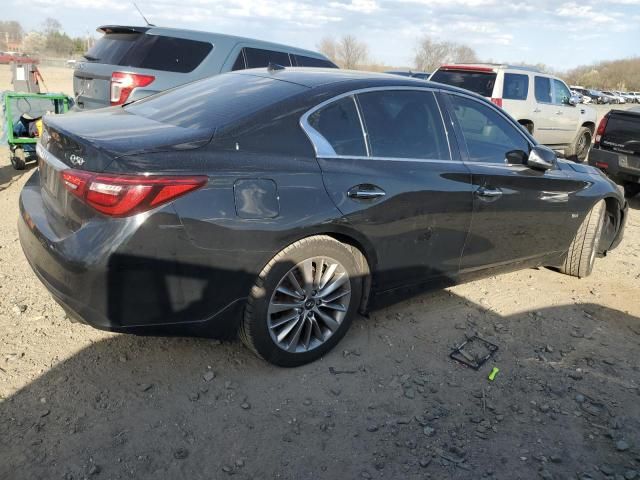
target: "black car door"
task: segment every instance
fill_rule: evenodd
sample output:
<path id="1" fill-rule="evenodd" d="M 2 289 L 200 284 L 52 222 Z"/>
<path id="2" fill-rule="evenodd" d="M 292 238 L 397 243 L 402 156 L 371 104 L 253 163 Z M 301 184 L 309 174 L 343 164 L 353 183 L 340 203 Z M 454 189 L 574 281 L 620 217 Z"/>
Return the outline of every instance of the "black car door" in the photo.
<path id="1" fill-rule="evenodd" d="M 496 267 L 516 262 L 535 263 L 567 250 L 577 228 L 578 214 L 572 210 L 572 195 L 584 187 L 584 183 L 572 178 L 558 168 L 547 170 L 535 170 L 525 164 L 532 144 L 517 125 L 497 108 L 485 102 L 464 95 L 450 93 L 444 95 L 455 125 L 456 133 L 464 160 L 471 172 L 474 187 L 473 214 L 472 223 L 461 261 L 461 272 L 470 271 L 486 267 Z"/>
<path id="2" fill-rule="evenodd" d="M 344 216 L 344 220 L 374 247 L 376 254 L 375 276 L 376 288 L 382 290 L 424 281 L 434 277 L 458 274 L 460 257 L 471 219 L 472 197 L 469 171 L 459 159 L 457 149 L 452 154 L 439 106 L 433 91 L 425 89 L 392 89 L 384 88 L 348 94 L 322 105 L 303 118 L 303 124 L 315 146 L 327 191 Z"/>

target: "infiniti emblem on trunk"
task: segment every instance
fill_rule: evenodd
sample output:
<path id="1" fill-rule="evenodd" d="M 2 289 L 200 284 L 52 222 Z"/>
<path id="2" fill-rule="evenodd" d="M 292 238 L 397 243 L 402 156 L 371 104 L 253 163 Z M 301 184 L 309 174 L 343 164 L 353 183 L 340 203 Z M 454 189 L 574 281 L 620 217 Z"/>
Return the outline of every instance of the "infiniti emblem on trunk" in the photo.
<path id="1" fill-rule="evenodd" d="M 69 157 L 69 161 L 74 165 L 80 166 L 84 164 L 84 160 L 83 157 L 81 157 L 75 154 L 71 154 Z"/>

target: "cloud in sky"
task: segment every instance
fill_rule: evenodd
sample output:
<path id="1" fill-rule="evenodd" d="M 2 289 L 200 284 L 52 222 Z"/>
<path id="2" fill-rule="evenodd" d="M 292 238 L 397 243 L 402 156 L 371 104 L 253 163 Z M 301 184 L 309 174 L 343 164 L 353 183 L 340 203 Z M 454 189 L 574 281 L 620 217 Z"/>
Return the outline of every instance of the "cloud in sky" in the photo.
<path id="1" fill-rule="evenodd" d="M 337 36 L 350 33 L 367 43 L 373 60 L 396 66 L 411 65 L 418 39 L 426 33 L 437 39 L 459 41 L 472 46 L 482 58 L 498 61 L 523 61 L 548 64 L 557 68 L 565 68 L 594 61 L 640 55 L 640 30 L 637 26 L 640 15 L 640 0 L 585 0 L 581 1 L 517 0 L 508 4 L 500 0 L 331 0 L 324 2 L 304 0 L 138 0 L 138 4 L 150 21 L 159 25 L 212 31 L 254 37 L 314 49 L 323 36 Z M 27 29 L 37 28 L 47 15 L 57 18 L 70 35 L 85 35 L 100 24 L 141 24 L 142 20 L 131 4 L 124 0 L 29 0 L 9 0 L 5 12 L 20 12 L 20 18 L 8 18 L 22 21 Z"/>

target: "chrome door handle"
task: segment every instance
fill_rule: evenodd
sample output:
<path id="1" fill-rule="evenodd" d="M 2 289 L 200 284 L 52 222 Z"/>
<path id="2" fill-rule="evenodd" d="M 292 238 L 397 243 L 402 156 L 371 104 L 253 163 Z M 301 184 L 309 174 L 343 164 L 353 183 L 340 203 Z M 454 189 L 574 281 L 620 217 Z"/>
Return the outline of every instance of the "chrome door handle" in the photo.
<path id="1" fill-rule="evenodd" d="M 562 115 L 564 113 L 562 111 L 558 111 L 554 114 L 558 115 Z"/>
<path id="2" fill-rule="evenodd" d="M 532 111 L 535 113 L 539 113 L 542 111 L 538 108 L 537 108 Z"/>
<path id="3" fill-rule="evenodd" d="M 475 192 L 476 195 L 484 199 L 496 199 L 502 196 L 503 192 L 499 188 L 493 189 L 483 187 L 479 187 Z"/>
<path id="4" fill-rule="evenodd" d="M 386 192 L 380 188 L 374 185 L 357 185 L 348 190 L 347 194 L 349 198 L 355 199 L 368 200 L 383 197 L 386 195 Z"/>

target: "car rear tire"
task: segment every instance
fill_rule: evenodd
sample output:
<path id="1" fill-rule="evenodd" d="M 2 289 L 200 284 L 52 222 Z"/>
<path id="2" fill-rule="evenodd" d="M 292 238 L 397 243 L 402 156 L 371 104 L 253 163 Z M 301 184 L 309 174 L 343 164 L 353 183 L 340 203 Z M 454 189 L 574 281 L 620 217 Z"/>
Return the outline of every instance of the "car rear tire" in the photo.
<path id="1" fill-rule="evenodd" d="M 572 145 L 566 150 L 565 154 L 568 159 L 580 163 L 585 162 L 591 147 L 593 133 L 591 129 L 587 127 L 581 127 Z"/>
<path id="2" fill-rule="evenodd" d="M 10 160 L 12 165 L 14 169 L 20 171 L 26 169 L 26 163 L 24 149 L 19 148 L 14 151 L 10 153 Z"/>
<path id="3" fill-rule="evenodd" d="M 604 222 L 606 207 L 604 200 L 600 200 L 587 214 L 576 234 L 570 246 L 564 263 L 560 270 L 563 273 L 580 278 L 588 276 L 592 272 Z"/>
<path id="4" fill-rule="evenodd" d="M 299 366 L 317 359 L 333 348 L 347 332 L 361 302 L 365 275 L 362 266 L 363 257 L 357 249 L 339 242 L 331 237 L 322 235 L 299 240 L 281 251 L 264 267 L 250 293 L 241 325 L 239 335 L 244 344 L 257 355 L 271 363 L 287 367 Z"/>

